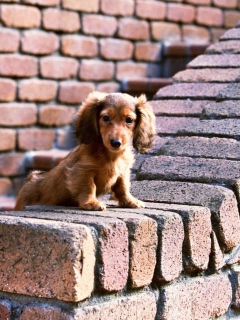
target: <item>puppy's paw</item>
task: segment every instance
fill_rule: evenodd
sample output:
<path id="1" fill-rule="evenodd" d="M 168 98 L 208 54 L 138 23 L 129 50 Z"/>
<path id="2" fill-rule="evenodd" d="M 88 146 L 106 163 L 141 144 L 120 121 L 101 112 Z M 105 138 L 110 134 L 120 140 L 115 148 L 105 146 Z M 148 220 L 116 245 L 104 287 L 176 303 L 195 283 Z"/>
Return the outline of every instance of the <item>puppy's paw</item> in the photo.
<path id="1" fill-rule="evenodd" d="M 101 211 L 106 210 L 106 205 L 102 202 L 95 200 L 97 201 L 91 201 L 80 205 L 80 207 L 86 210 L 88 210 Z"/>
<path id="2" fill-rule="evenodd" d="M 143 208 L 145 207 L 145 203 L 143 201 L 139 200 L 136 198 L 132 197 L 132 198 L 127 200 L 122 203 L 119 203 L 120 207 L 131 208 Z"/>

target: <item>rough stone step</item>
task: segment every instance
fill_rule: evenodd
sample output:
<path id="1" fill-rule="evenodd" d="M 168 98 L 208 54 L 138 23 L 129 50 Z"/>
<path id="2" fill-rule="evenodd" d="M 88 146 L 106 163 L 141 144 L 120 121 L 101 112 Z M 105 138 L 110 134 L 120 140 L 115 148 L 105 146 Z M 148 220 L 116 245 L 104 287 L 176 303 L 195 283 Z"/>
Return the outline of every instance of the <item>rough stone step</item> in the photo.
<path id="1" fill-rule="evenodd" d="M 181 129 L 190 124 L 194 126 L 198 124 L 199 120 L 198 118 L 188 117 L 175 117 L 159 116 L 161 117 L 156 117 L 156 130 L 157 134 L 162 135 L 176 135 L 180 129 Z"/>
<path id="2" fill-rule="evenodd" d="M 211 102 L 205 106 L 204 106 L 201 117 L 203 119 L 207 119 L 236 118 L 240 118 L 240 112 L 239 101 L 235 101 L 227 100 L 229 101 L 215 102 Z"/>
<path id="3" fill-rule="evenodd" d="M 240 54 L 221 54 L 223 55 L 215 54 L 209 55 L 211 54 L 207 55 L 201 55 L 196 58 L 190 62 L 187 66 L 189 68 L 239 68 L 240 66 Z"/>
<path id="4" fill-rule="evenodd" d="M 200 137 L 196 137 L 177 137 L 173 139 L 169 139 L 168 142 L 159 149 L 158 155 L 179 156 L 195 157 L 206 158 L 221 159 L 236 160 L 240 160 L 240 142 L 236 140 L 232 139 L 220 138 L 215 137 L 211 138 Z"/>
<path id="5" fill-rule="evenodd" d="M 160 99 L 184 99 L 188 98 L 194 100 L 200 100 L 215 99 L 218 93 L 226 87 L 227 87 L 227 84 L 213 83 L 180 83 L 178 84 L 173 84 L 175 85 L 165 87 L 159 90 L 156 94 L 154 98 L 157 100 Z"/>
<path id="6" fill-rule="evenodd" d="M 131 190 L 133 194 L 144 201 L 178 204 L 197 205 L 207 207 L 211 210 L 212 216 L 212 224 L 222 250 L 226 252 L 230 250 L 237 245 L 240 239 L 240 224 L 237 200 L 232 190 L 221 186 L 209 185 L 198 183 L 181 182 L 173 181 L 153 181 L 146 180 L 142 181 L 136 181 L 132 183 Z"/>
<path id="7" fill-rule="evenodd" d="M 219 120 L 202 120 L 197 122 L 193 124 L 189 124 L 184 127 L 179 129 L 178 134 L 181 135 L 207 136 L 210 137 L 222 137 L 238 139 L 240 138 L 240 119 L 221 119 Z"/>
<path id="8" fill-rule="evenodd" d="M 225 40 L 223 41 L 228 40 L 239 40 L 240 38 L 240 28 L 233 28 L 231 29 L 224 33 L 225 34 L 221 36 L 220 40 L 222 41 Z"/>
<path id="9" fill-rule="evenodd" d="M 220 83 L 225 82 L 232 82 L 239 78 L 240 74 L 239 69 L 230 68 L 226 69 L 214 68 L 205 68 L 203 69 L 187 69 L 183 71 L 178 72 L 173 78 L 174 83 L 175 82 L 203 82 L 201 83 L 218 82 Z"/>
<path id="10" fill-rule="evenodd" d="M 206 49 L 206 53 L 209 54 L 230 54 L 228 53 L 236 54 L 240 53 L 239 41 L 235 40 L 230 40 L 226 41 L 222 41 L 211 45 Z"/>
<path id="11" fill-rule="evenodd" d="M 230 99 L 234 99 L 239 100 L 240 98 L 240 83 L 232 83 L 219 92 L 216 98 L 218 101 Z M 240 59 L 240 54 L 239 57 Z"/>

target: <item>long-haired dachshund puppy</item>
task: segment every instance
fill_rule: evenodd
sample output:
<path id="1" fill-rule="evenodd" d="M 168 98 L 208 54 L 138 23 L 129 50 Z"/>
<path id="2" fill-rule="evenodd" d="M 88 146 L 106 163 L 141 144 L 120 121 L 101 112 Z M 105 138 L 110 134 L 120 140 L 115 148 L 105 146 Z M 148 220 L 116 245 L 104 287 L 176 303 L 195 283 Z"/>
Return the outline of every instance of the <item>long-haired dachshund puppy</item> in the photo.
<path id="1" fill-rule="evenodd" d="M 105 204 L 97 200 L 98 196 L 110 191 L 121 207 L 139 208 L 144 207 L 144 203 L 131 195 L 129 191 L 130 183 L 130 170 L 134 160 L 132 145 L 138 152 L 145 152 L 151 147 L 155 133 L 155 118 L 151 106 L 147 103 L 144 95 L 134 98 L 126 94 L 117 93 L 109 94 L 97 92 L 92 92 L 76 113 L 75 130 L 77 138 L 80 144 L 74 149 L 58 165 L 48 172 L 34 171 L 27 177 L 26 181 L 18 195 L 15 210 L 23 210 L 26 205 L 51 205 L 76 206 L 88 210 L 106 210 Z"/>

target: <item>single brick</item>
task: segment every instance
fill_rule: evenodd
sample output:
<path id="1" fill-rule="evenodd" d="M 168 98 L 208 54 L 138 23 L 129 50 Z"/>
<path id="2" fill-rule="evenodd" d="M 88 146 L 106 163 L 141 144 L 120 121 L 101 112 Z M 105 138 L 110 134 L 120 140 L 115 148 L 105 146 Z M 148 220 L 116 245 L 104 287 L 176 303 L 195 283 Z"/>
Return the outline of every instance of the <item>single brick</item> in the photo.
<path id="1" fill-rule="evenodd" d="M 108 301 L 93 305 L 80 308 L 77 310 L 76 315 L 77 319 L 85 320 L 106 319 L 112 320 L 120 317 L 123 319 L 127 319 L 150 320 L 154 320 L 156 315 L 156 299 L 153 293 L 149 291 L 143 292 L 133 295 L 122 297 L 115 298 Z"/>
<path id="2" fill-rule="evenodd" d="M 146 181 L 132 182 L 132 186 L 131 189 L 133 194 L 143 201 L 175 203 L 193 205 L 199 205 L 207 207 L 211 210 L 212 216 L 212 223 L 222 250 L 226 252 L 230 250 L 239 243 L 240 235 L 240 225 L 237 201 L 234 193 L 230 189 L 218 186 L 195 183 L 171 181 L 152 181 L 144 180 Z M 149 163 L 149 160 L 155 158 L 153 157 L 145 160 L 145 161 L 141 168 L 145 167 L 146 163 Z M 165 167 L 165 168 L 167 172 L 167 167 Z"/>
<path id="3" fill-rule="evenodd" d="M 219 159 L 240 160 L 240 143 L 233 139 L 220 138 L 216 137 L 211 138 L 199 137 L 177 137 L 177 138 L 169 140 L 165 145 L 160 148 L 158 154 L 172 156 L 195 157 L 208 158 Z"/>
<path id="4" fill-rule="evenodd" d="M 101 82 L 103 83 L 99 83 L 96 87 L 96 90 L 102 92 L 111 93 L 118 92 L 120 91 L 120 87 L 119 83 L 115 82 Z"/>
<path id="5" fill-rule="evenodd" d="M 223 22 L 223 14 L 222 10 L 218 8 L 208 7 L 201 7 L 201 6 L 197 8 L 196 19 L 197 23 L 200 24 L 208 26 L 222 26 Z"/>
<path id="6" fill-rule="evenodd" d="M 101 10 L 103 14 L 119 16 L 132 16 L 134 13 L 134 1 L 132 0 L 102 0 L 101 3 Z"/>
<path id="7" fill-rule="evenodd" d="M 188 66 L 190 68 L 236 68 L 240 67 L 240 55 L 238 54 L 214 54 L 210 55 L 201 55 L 196 58 L 189 63 Z"/>
<path id="8" fill-rule="evenodd" d="M 37 75 L 38 73 L 38 62 L 36 58 L 35 57 L 27 56 L 15 55 L 11 54 L 7 55 L 8 54 L 4 54 L 0 56 L 0 74 L 1 76 L 22 77 L 32 77 Z"/>
<path id="9" fill-rule="evenodd" d="M 104 59 L 111 60 L 124 60 L 129 59 L 132 57 L 133 51 L 133 45 L 130 41 L 110 38 L 100 39 L 100 51 L 101 55 Z"/>
<path id="10" fill-rule="evenodd" d="M 63 0 L 62 3 L 62 5 L 64 9 L 68 9 L 76 11 L 87 12 L 98 12 L 99 8 L 99 4 L 98 0 L 88 0 L 87 2 L 85 1 L 67 0 Z"/>
<path id="11" fill-rule="evenodd" d="M 231 8 L 234 9 L 237 7 L 237 0 L 231 0 L 227 1 L 223 0 L 213 0 L 213 4 L 218 7 L 226 8 L 231 9 Z M 236 25 L 235 23 L 234 28 Z"/>
<path id="12" fill-rule="evenodd" d="M 210 42 L 210 32 L 208 29 L 208 28 L 196 26 L 197 25 L 183 25 L 182 28 L 182 40 L 188 43 L 192 43 L 207 44 Z"/>
<path id="13" fill-rule="evenodd" d="M 64 55 L 66 55 L 78 57 L 93 57 L 97 56 L 98 52 L 98 43 L 96 38 L 76 35 L 64 35 L 66 36 L 62 36 L 61 45 L 61 50 Z"/>
<path id="14" fill-rule="evenodd" d="M 8 178 L 0 178 L 0 194 L 1 196 L 5 195 L 9 195 L 12 189 L 12 183 L 10 179 Z"/>
<path id="15" fill-rule="evenodd" d="M 171 21 L 178 22 L 189 23 L 193 23 L 193 22 L 195 18 L 195 7 L 191 5 L 181 4 L 170 3 L 167 7 L 167 19 Z"/>
<path id="16" fill-rule="evenodd" d="M 208 68 L 205 68 L 201 69 L 187 69 L 183 71 L 178 72 L 177 74 L 173 76 L 173 80 L 175 83 L 178 82 L 208 82 L 206 83 L 213 82 L 232 82 L 236 80 L 239 76 L 239 71 L 240 70 L 231 68 L 227 69 Z"/>
<path id="17" fill-rule="evenodd" d="M 232 11 L 225 11 L 224 14 L 224 27 L 227 28 L 233 28 L 237 25 L 238 21 L 239 23 L 240 15 L 239 11 L 235 11 L 231 10 Z"/>
<path id="18" fill-rule="evenodd" d="M 156 130 L 158 134 L 168 134 L 172 135 L 173 134 L 177 134 L 179 130 L 183 128 L 187 125 L 191 124 L 193 126 L 199 122 L 199 119 L 197 118 L 185 117 L 159 116 L 161 117 L 156 117 Z"/>
<path id="19" fill-rule="evenodd" d="M 8 79 L 0 79 L 0 101 L 6 102 L 10 102 L 14 100 L 16 96 L 16 82 L 12 80 Z"/>
<path id="20" fill-rule="evenodd" d="M 26 308 L 25 306 L 21 315 L 20 320 L 38 319 L 42 319 L 51 320 L 49 319 L 58 320 L 70 320 L 74 319 L 69 315 L 64 312 L 63 313 L 60 309 L 48 307 L 28 306 L 26 306 Z"/>
<path id="21" fill-rule="evenodd" d="M 16 103 L 6 104 L 2 103 L 4 104 L 0 104 L 0 115 L 1 113 L 0 121 L 0 125 L 3 126 L 25 126 L 32 125 L 36 123 L 36 120 L 37 108 L 35 104 L 21 103 Z"/>
<path id="22" fill-rule="evenodd" d="M 180 26 L 174 23 L 162 22 L 152 22 L 151 25 L 151 31 L 153 39 L 159 41 L 159 40 L 177 42 L 181 41 L 181 35 Z"/>
<path id="23" fill-rule="evenodd" d="M 19 46 L 19 41 L 20 39 L 19 32 L 15 30 L 9 29 L 1 28 L 0 33 L 0 52 L 15 52 L 18 50 Z"/>
<path id="24" fill-rule="evenodd" d="M 218 93 L 227 86 L 226 84 L 212 83 L 214 84 L 208 83 L 178 83 L 180 84 L 176 84 L 162 88 L 156 93 L 155 98 L 156 99 L 171 98 L 176 99 L 191 98 L 195 100 L 198 99 L 215 99 Z"/>
<path id="25" fill-rule="evenodd" d="M 184 280 L 168 286 L 161 290 L 160 295 L 160 300 L 159 302 L 161 306 L 160 310 L 160 315 L 161 319 L 182 319 L 186 320 L 199 319 L 213 319 L 226 313 L 231 302 L 232 294 L 231 284 L 226 273 L 222 275 L 214 275 L 207 277 L 200 277 Z"/>
<path id="26" fill-rule="evenodd" d="M 87 298 L 91 295 L 94 283 L 95 251 L 94 244 L 90 229 L 83 225 L 69 223 L 46 221 L 35 219 L 19 219 L 19 217 L 1 216 L 0 224 L 3 246 L 1 253 L 1 257 L 2 265 L 0 275 L 1 281 L 0 288 L 4 291 L 38 297 L 53 298 L 65 301 L 77 302 Z"/>
<path id="27" fill-rule="evenodd" d="M 54 144 L 55 137 L 55 133 L 54 131 L 49 129 L 44 129 L 32 128 L 30 129 L 21 129 L 18 133 L 18 148 L 21 150 L 29 151 L 30 150 L 47 150 L 53 148 Z"/>
<path id="28" fill-rule="evenodd" d="M 43 12 L 43 28 L 49 30 L 67 32 L 76 32 L 80 30 L 80 20 L 79 16 L 76 12 L 72 12 L 64 10 L 61 10 L 53 8 L 48 8 L 50 9 L 45 9 Z"/>
<path id="29" fill-rule="evenodd" d="M 118 33 L 119 37 L 124 38 L 126 38 L 132 40 L 148 40 L 150 36 L 149 25 L 147 21 L 141 20 L 137 20 L 130 18 L 121 18 L 119 22 L 119 28 Z"/>
<path id="30" fill-rule="evenodd" d="M 108 62 L 97 60 L 82 60 L 79 74 L 80 78 L 84 80 L 96 80 L 94 81 L 111 80 L 114 76 L 114 63 L 112 62 Z"/>
<path id="31" fill-rule="evenodd" d="M 57 83 L 53 81 L 48 80 L 34 79 L 28 79 L 30 80 L 25 80 L 20 82 L 19 87 L 19 98 L 20 100 L 33 101 L 48 101 L 52 100 L 56 97 L 57 93 Z"/>
<path id="32" fill-rule="evenodd" d="M 84 33 L 89 34 L 103 36 L 113 36 L 115 33 L 117 29 L 117 21 L 115 17 L 110 17 L 101 15 L 89 14 L 83 16 L 82 24 Z"/>
<path id="33" fill-rule="evenodd" d="M 161 59 L 162 49 L 162 45 L 157 43 L 145 42 L 140 42 L 135 44 L 135 56 L 136 60 L 151 61 L 160 61 Z"/>
<path id="34" fill-rule="evenodd" d="M 9 151 L 14 149 L 15 148 L 16 140 L 16 131 L 11 129 L 0 129 L 0 151 Z M 0 106 L 0 111 L 1 109 L 1 104 Z"/>
<path id="35" fill-rule="evenodd" d="M 32 30 L 30 31 L 26 31 L 22 34 L 21 41 L 21 47 L 23 52 L 39 55 L 50 54 L 55 52 L 59 47 L 59 41 L 57 36 L 53 33 L 49 33 L 41 31 Z"/>
<path id="36" fill-rule="evenodd" d="M 56 6 L 60 4 L 60 0 L 23 0 L 24 3 L 33 4 L 37 4 L 41 6 Z"/>
<path id="37" fill-rule="evenodd" d="M 10 302 L 2 300 L 4 301 L 0 301 L 0 319 L 3 320 L 11 320 L 11 307 Z"/>
<path id="38" fill-rule="evenodd" d="M 39 123 L 46 126 L 61 126 L 69 124 L 72 122 L 74 113 L 77 111 L 74 107 L 70 107 L 58 105 L 51 105 L 49 106 L 42 106 L 39 111 Z"/>
<path id="39" fill-rule="evenodd" d="M 216 235 L 214 231 L 212 231 L 211 236 L 211 253 L 209 257 L 209 268 L 215 270 L 213 271 L 217 271 L 219 270 L 225 265 L 225 261 L 224 256 L 219 245 Z"/>
<path id="40" fill-rule="evenodd" d="M 5 26 L 9 27 L 20 28 L 36 28 L 40 27 L 41 21 L 41 13 L 39 9 L 35 7 L 33 7 L 22 5 L 15 4 L 13 5 L 1 5 L 1 19 Z"/>
<path id="41" fill-rule="evenodd" d="M 76 59 L 63 57 L 45 57 L 40 59 L 40 72 L 42 76 L 46 78 L 59 79 L 66 79 L 71 78 L 76 76 L 78 71 L 78 62 Z"/>
<path id="42" fill-rule="evenodd" d="M 21 153 L 2 153 L 0 156 L 0 175 L 5 176 L 11 177 L 13 176 L 17 176 L 25 174 L 25 170 L 23 164 L 24 159 L 25 155 Z"/>
<path id="43" fill-rule="evenodd" d="M 136 13 L 138 17 L 143 19 L 160 20 L 164 20 L 164 19 L 166 15 L 166 4 L 162 2 L 150 1 L 147 2 L 143 0 L 140 0 L 136 1 Z"/>
<path id="44" fill-rule="evenodd" d="M 83 102 L 87 97 L 90 92 L 94 91 L 95 87 L 93 83 L 87 82 L 65 81 L 67 82 L 62 82 L 60 83 L 59 92 L 59 96 L 58 98 L 60 102 L 66 103 L 77 104 Z"/>
<path id="45" fill-rule="evenodd" d="M 175 212 L 179 214 L 182 218 L 184 226 L 183 258 L 184 265 L 185 271 L 190 272 L 202 271 L 208 269 L 209 257 L 211 250 L 211 242 L 210 235 L 212 230 L 211 225 L 211 213 L 209 208 L 196 206 L 191 206 L 171 204 L 153 203 L 146 203 L 146 209 L 154 209 Z"/>
<path id="46" fill-rule="evenodd" d="M 127 62 L 118 62 L 117 65 L 116 73 L 116 77 L 118 80 L 122 80 L 123 78 L 132 77 L 133 77 L 134 74 L 134 78 L 145 77 L 147 73 L 147 64 L 143 63 Z"/>

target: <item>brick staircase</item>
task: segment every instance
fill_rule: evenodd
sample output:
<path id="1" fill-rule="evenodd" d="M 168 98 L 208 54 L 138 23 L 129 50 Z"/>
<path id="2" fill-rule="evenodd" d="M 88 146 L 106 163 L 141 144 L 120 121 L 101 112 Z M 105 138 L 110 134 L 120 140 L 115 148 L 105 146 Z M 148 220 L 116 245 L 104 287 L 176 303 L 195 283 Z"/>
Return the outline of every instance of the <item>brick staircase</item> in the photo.
<path id="1" fill-rule="evenodd" d="M 173 84 L 159 90 L 151 103 L 157 117 L 157 138 L 149 155 L 137 155 L 133 171 L 132 192 L 146 203 L 146 209 L 132 210 L 118 208 L 108 199 L 108 210 L 104 212 L 88 212 L 76 209 L 51 207 L 29 207 L 23 212 L 3 212 L 0 221 L 2 247 L 0 277 L 0 314 L 5 315 L 5 319 L 56 319 L 80 320 L 97 319 L 155 319 L 159 320 L 236 319 L 240 318 L 240 267 L 240 227 L 239 212 L 240 190 L 240 132 L 239 115 L 240 87 L 240 28 L 234 28 L 225 33 L 220 42 L 209 47 L 206 52 L 189 63 L 187 70 L 180 72 L 173 77 Z M 58 163 L 65 153 L 51 151 L 31 153 L 26 163 L 28 168 L 48 169 Z"/>

